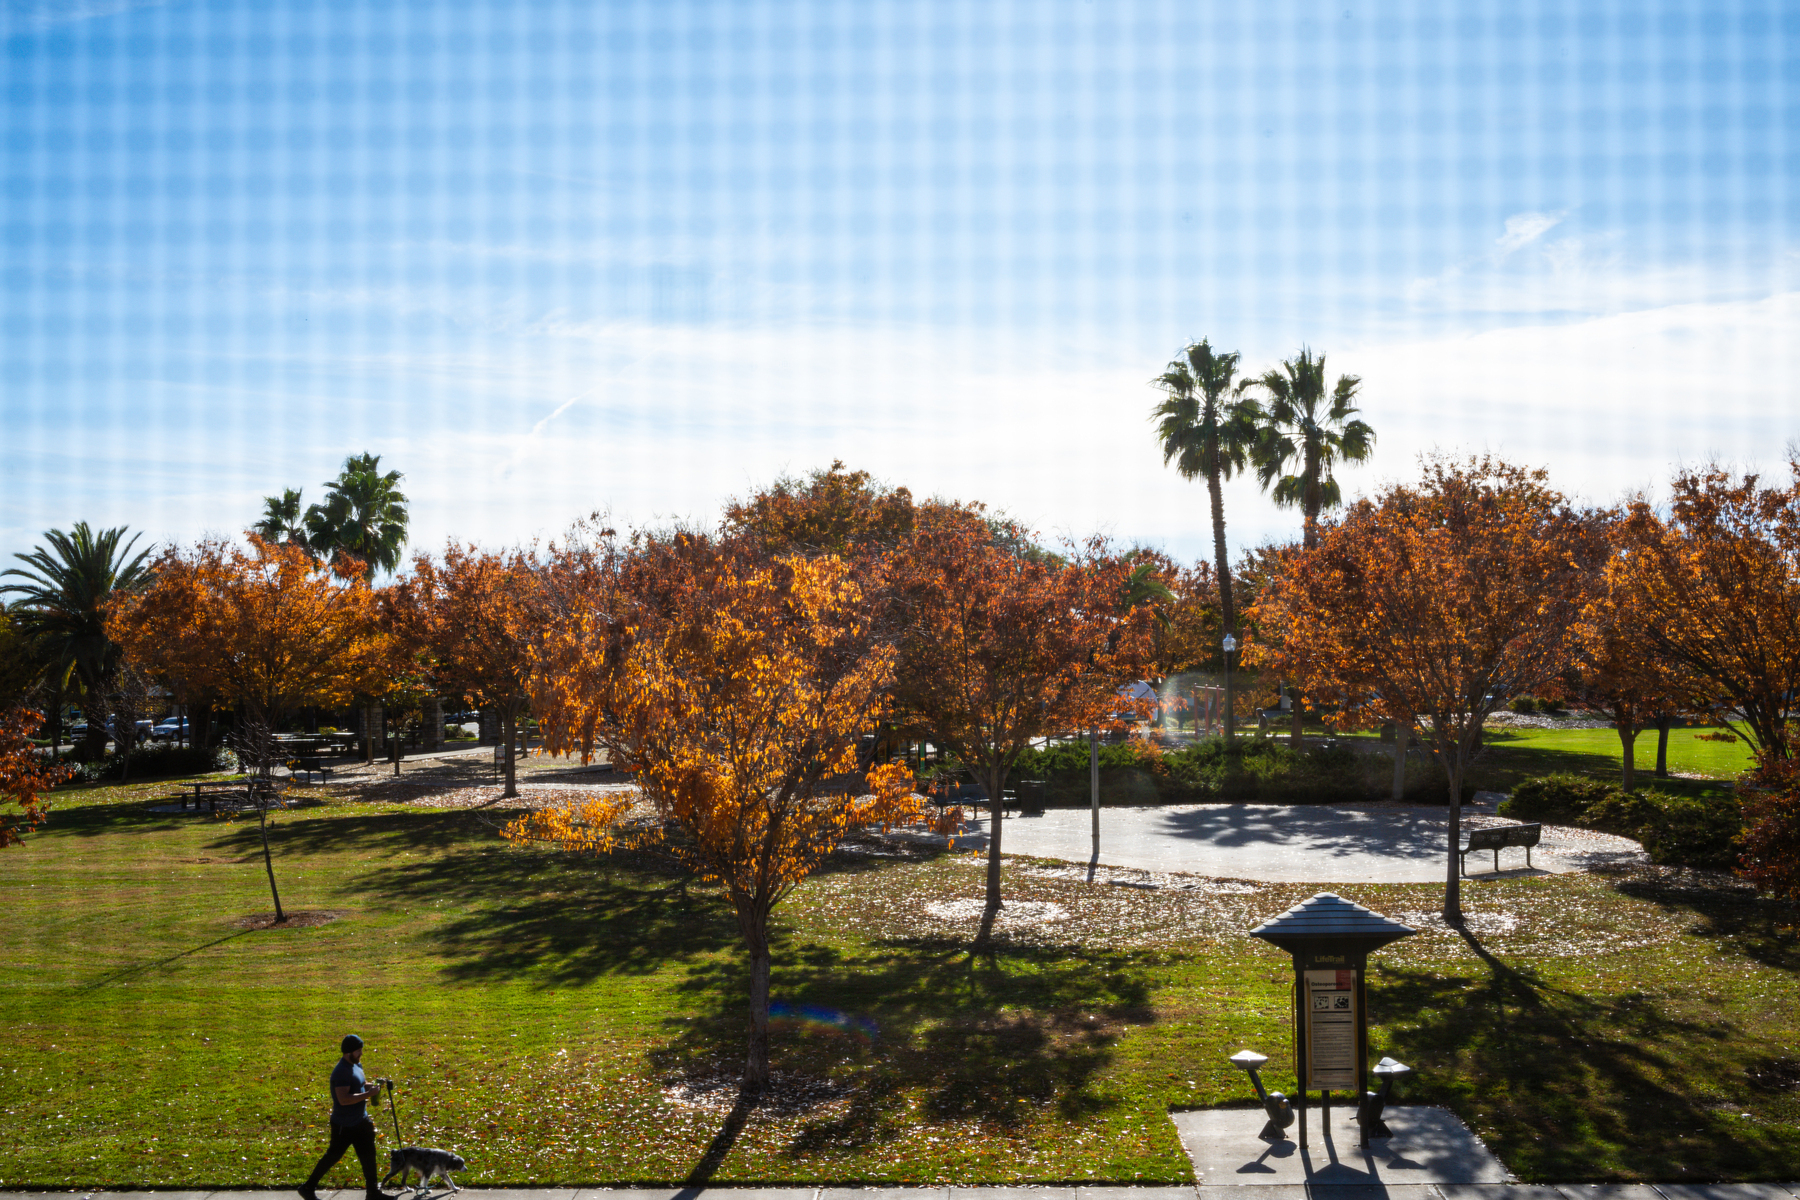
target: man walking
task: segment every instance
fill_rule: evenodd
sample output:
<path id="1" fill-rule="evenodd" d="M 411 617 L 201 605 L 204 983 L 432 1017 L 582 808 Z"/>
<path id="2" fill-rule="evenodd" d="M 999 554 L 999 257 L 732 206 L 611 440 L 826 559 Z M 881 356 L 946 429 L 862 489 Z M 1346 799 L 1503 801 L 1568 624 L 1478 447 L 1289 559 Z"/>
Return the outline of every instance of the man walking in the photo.
<path id="1" fill-rule="evenodd" d="M 303 1200 L 318 1200 L 314 1189 L 324 1176 L 342 1157 L 346 1149 L 354 1148 L 365 1178 L 366 1200 L 394 1200 L 379 1188 L 376 1170 L 376 1127 L 366 1110 L 366 1102 L 380 1094 L 379 1085 L 367 1086 L 360 1063 L 364 1043 L 357 1034 L 347 1034 L 341 1042 L 342 1057 L 331 1072 L 329 1084 L 333 1105 L 330 1120 L 330 1143 L 325 1155 L 319 1160 L 310 1177 L 298 1190 Z"/>

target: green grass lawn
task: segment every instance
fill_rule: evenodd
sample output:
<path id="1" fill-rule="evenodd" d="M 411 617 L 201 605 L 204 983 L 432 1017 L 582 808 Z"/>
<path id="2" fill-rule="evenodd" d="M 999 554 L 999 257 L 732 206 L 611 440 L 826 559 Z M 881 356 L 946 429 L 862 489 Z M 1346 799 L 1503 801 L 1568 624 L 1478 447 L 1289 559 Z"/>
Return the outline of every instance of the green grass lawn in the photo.
<path id="1" fill-rule="evenodd" d="M 50 826 L 0 858 L 0 1017 L 9 1037 L 0 1065 L 0 1188 L 292 1186 L 324 1147 L 325 1079 L 344 1031 L 366 1037 L 369 1074 L 397 1077 L 405 1136 L 465 1155 L 464 1185 L 653 1182 L 1186 1181 L 1192 1174 L 1166 1115 L 1170 1108 L 1247 1103 L 1246 1081 L 1225 1059 L 1246 1046 L 1286 1058 L 1289 960 L 1243 932 L 1320 888 L 1264 884 L 1242 895 L 1089 886 L 1010 861 L 1008 896 L 1061 905 L 1066 919 L 1011 931 L 987 958 L 966 952 L 972 925 L 931 917 L 927 903 L 978 896 L 981 870 L 972 857 L 844 857 L 783 907 L 773 993 L 793 1014 L 776 1025 L 776 1071 L 818 1084 L 820 1104 L 738 1114 L 676 1100 L 671 1085 L 736 1073 L 741 1057 L 746 983 L 735 924 L 715 893 L 636 864 L 571 859 L 503 846 L 488 814 L 332 800 L 276 818 L 276 866 L 289 909 L 338 914 L 317 928 L 244 930 L 238 920 L 270 909 L 254 822 L 148 815 L 142 804 L 171 785 L 59 791 Z M 1659 877 L 1563 877 L 1470 884 L 1473 943 L 1438 927 L 1380 953 L 1370 986 L 1374 1049 L 1415 1066 L 1406 1099 L 1449 1104 L 1526 1180 L 1790 1178 L 1800 1155 L 1800 1038 L 1791 1000 L 1800 970 L 1799 910 L 1734 891 L 1681 888 Z M 1411 921 L 1439 905 L 1437 886 L 1345 887 L 1355 900 Z M 1260 1119 L 1245 1112 L 1247 1145 Z"/>

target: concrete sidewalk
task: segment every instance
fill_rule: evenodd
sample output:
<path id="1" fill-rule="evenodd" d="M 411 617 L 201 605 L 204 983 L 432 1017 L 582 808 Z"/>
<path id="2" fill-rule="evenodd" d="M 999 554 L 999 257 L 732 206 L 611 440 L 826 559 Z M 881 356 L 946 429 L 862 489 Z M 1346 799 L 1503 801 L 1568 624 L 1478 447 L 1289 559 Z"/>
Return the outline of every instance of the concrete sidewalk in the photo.
<path id="1" fill-rule="evenodd" d="M 1528 1185 L 1518 1184 L 1320 1185 L 1116 1186 L 1070 1185 L 1053 1186 L 806 1188 L 596 1188 L 464 1189 L 458 1194 L 473 1200 L 1800 1200 L 1800 1182 L 1781 1184 Z M 296 1195 L 291 1188 L 254 1191 L 0 1192 L 0 1200 L 72 1200 L 91 1196 L 97 1200 L 263 1200 Z M 361 1200 L 363 1189 L 320 1190 L 321 1200 Z M 432 1200 L 448 1200 L 453 1194 L 440 1187 L 431 1193 Z"/>
<path id="2" fill-rule="evenodd" d="M 1272 882 L 1359 883 L 1440 882 L 1445 876 L 1448 821 L 1445 807 L 1349 806 L 1220 804 L 1101 809 L 1100 865 Z M 1086 864 L 1092 859 L 1091 814 L 1087 809 L 1056 809 L 1039 816 L 1005 818 L 1002 836 L 1004 853 Z M 1547 829 L 1541 846 L 1532 850 L 1533 875 L 1581 871 L 1602 863 L 1642 860 L 1641 847 L 1624 839 L 1578 831 Z M 1471 854 L 1467 864 L 1471 879 L 1526 875 L 1524 850 L 1508 850 L 1501 853 L 1501 872 L 1496 876 L 1488 853 Z M 969 851 L 986 848 L 987 818 L 981 817 L 974 832 L 957 837 L 957 846 Z M 1462 811 L 1471 818 L 1492 817 L 1497 794 L 1483 793 Z"/>

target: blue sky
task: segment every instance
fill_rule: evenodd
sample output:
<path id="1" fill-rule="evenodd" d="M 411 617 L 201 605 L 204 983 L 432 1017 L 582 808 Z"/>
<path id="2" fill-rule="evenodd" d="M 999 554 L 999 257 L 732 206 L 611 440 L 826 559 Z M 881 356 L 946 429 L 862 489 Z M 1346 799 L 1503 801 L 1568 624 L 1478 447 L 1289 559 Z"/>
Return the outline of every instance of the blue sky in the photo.
<path id="1" fill-rule="evenodd" d="M 1773 470 L 1800 429 L 1795 246 L 1800 10 L 1763 5 L 1435 5 L 1100 3 L 207 4 L 5 0 L 0 7 L 0 431 L 0 555 L 27 548 L 47 526 L 126 523 L 159 541 L 242 529 L 281 486 L 318 491 L 346 455 L 371 449 L 406 474 L 417 543 L 526 541 L 598 508 L 626 521 L 713 520 L 724 498 L 840 458 L 921 493 L 986 500 L 1053 536 L 1101 531 L 1193 558 L 1206 548 L 1204 492 L 1163 467 L 1150 431 L 1151 377 L 1190 338 L 1237 350 L 1258 371 L 1307 344 L 1359 376 L 1378 455 L 1342 476 L 1347 495 L 1412 475 L 1421 451 L 1494 452 L 1549 468 L 1566 491 L 1605 501 L 1709 456 Z M 1234 543 L 1293 536 L 1298 520 L 1241 483 L 1226 495 Z"/>

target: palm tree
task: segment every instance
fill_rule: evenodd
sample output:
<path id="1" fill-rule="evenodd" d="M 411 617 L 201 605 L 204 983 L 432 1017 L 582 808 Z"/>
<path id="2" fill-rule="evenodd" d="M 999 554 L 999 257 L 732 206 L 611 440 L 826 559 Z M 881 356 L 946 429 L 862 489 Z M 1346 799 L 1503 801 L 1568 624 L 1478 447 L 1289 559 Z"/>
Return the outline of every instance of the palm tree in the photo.
<path id="1" fill-rule="evenodd" d="M 393 571 L 399 565 L 408 527 L 407 498 L 397 489 L 403 474 L 396 471 L 379 472 L 380 456 L 367 453 L 347 458 L 338 479 L 327 484 L 325 503 L 312 505 L 305 514 L 306 540 L 313 552 L 336 563 L 350 556 L 363 561 L 365 576 L 372 578 L 377 571 Z"/>
<path id="2" fill-rule="evenodd" d="M 89 743 L 103 747 L 106 735 L 103 719 L 108 687 L 119 668 L 122 649 L 105 634 L 106 607 L 114 594 L 134 590 L 148 582 L 148 549 L 130 554 L 140 534 L 125 542 L 126 526 L 94 532 L 82 521 L 70 531 L 50 530 L 43 536 L 50 548 L 36 547 L 31 554 L 14 555 L 27 566 L 0 571 L 0 578 L 16 577 L 24 582 L 0 585 L 0 593 L 18 594 L 9 609 L 21 633 L 36 640 L 44 656 L 72 672 L 83 695 L 83 708 L 89 722 Z"/>
<path id="3" fill-rule="evenodd" d="M 1215 353 L 1205 339 L 1186 348 L 1185 357 L 1174 360 L 1154 384 L 1169 393 L 1153 412 L 1166 466 L 1173 461 L 1183 479 L 1206 478 L 1211 511 L 1215 560 L 1225 632 L 1236 637 L 1237 627 L 1225 534 L 1221 482 L 1244 470 L 1255 442 L 1260 411 L 1254 400 L 1243 398 L 1227 402 L 1239 360 L 1238 353 Z M 1225 736 L 1228 742 L 1234 739 L 1235 727 L 1229 670 L 1226 677 Z"/>
<path id="4" fill-rule="evenodd" d="M 1280 507 L 1301 507 L 1304 521 L 1304 546 L 1315 546 L 1318 513 L 1341 504 L 1341 491 L 1331 469 L 1339 462 L 1364 462 L 1372 451 L 1376 434 L 1366 422 L 1352 416 L 1360 410 L 1353 404 L 1360 382 L 1359 376 L 1340 376 L 1326 401 L 1325 355 L 1314 356 L 1304 347 L 1298 356 L 1240 386 L 1261 386 L 1271 398 L 1263 412 L 1253 453 L 1259 481 Z"/>
<path id="5" fill-rule="evenodd" d="M 277 543 L 292 543 L 307 547 L 308 540 L 303 522 L 301 505 L 302 494 L 300 489 L 285 489 L 280 497 L 265 497 L 263 518 L 252 526 L 252 531 L 268 542 Z"/>

